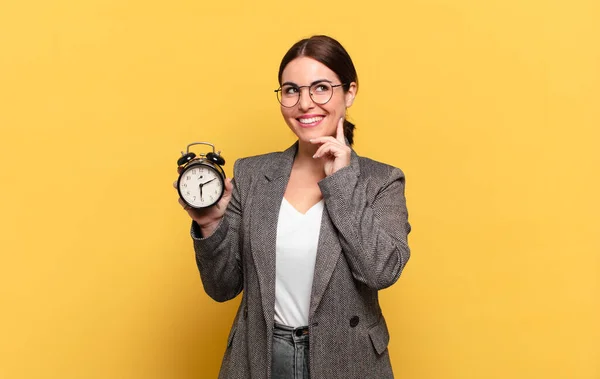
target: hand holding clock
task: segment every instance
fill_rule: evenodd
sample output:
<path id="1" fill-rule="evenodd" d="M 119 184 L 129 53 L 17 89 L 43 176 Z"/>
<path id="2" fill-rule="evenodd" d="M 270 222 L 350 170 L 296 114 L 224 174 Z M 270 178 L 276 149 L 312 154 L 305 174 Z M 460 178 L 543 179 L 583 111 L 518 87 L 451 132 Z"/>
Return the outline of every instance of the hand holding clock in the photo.
<path id="1" fill-rule="evenodd" d="M 233 185 L 230 178 L 225 178 L 225 187 L 223 195 L 219 201 L 215 205 L 205 208 L 196 209 L 189 206 L 180 198 L 178 198 L 179 203 L 187 212 L 190 217 L 199 225 L 203 237 L 206 238 L 212 234 L 219 224 L 225 213 L 228 204 L 231 198 Z M 202 197 L 202 186 L 215 179 L 199 184 L 201 195 Z M 172 186 L 177 190 L 177 181 L 175 181 Z M 181 168 L 178 168 L 178 173 L 181 173 Z"/>

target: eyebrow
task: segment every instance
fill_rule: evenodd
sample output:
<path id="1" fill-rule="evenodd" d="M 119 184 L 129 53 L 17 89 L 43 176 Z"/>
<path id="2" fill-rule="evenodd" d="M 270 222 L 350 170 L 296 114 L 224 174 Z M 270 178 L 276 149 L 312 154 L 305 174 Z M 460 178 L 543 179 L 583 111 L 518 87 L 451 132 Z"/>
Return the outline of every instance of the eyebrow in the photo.
<path id="1" fill-rule="evenodd" d="M 333 82 L 327 79 L 319 79 L 314 81 L 308 86 L 311 86 L 318 83 L 325 82 L 331 83 Z M 280 86 L 291 85 L 296 87 L 300 87 L 299 85 L 293 82 L 285 82 Z"/>

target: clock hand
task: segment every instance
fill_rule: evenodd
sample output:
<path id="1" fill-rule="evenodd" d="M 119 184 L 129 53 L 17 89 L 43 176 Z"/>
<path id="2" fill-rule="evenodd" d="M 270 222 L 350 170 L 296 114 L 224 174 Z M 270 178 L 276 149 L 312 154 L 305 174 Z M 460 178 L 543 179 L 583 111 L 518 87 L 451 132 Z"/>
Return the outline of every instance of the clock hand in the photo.
<path id="1" fill-rule="evenodd" d="M 200 196 L 202 202 L 202 196 L 203 198 L 202 193 L 202 188 L 204 184 L 202 183 L 199 184 Z"/>
<path id="2" fill-rule="evenodd" d="M 202 186 L 207 184 L 211 182 L 217 178 L 212 178 L 214 179 L 208 180 L 208 181 L 201 184 Z"/>

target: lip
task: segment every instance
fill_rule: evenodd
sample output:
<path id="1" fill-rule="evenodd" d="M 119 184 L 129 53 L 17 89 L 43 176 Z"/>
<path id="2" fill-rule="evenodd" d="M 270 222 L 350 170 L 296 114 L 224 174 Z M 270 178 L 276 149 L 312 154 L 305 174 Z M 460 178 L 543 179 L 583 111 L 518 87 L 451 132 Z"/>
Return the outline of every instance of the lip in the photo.
<path id="1" fill-rule="evenodd" d="M 326 117 L 325 115 L 319 114 L 307 114 L 296 118 L 297 121 L 300 126 L 300 127 L 307 128 L 311 128 L 316 126 L 320 124 Z M 303 123 L 299 120 L 304 120 L 313 118 L 317 118 L 317 117 L 322 119 L 311 123 Z"/>

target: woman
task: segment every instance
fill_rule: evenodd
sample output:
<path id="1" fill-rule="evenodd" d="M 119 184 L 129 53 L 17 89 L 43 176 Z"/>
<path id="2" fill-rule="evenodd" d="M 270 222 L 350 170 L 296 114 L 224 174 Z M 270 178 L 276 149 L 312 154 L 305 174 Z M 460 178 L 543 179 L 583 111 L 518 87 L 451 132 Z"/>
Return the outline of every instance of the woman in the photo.
<path id="1" fill-rule="evenodd" d="M 346 109 L 352 105 L 358 89 L 357 75 L 350 56 L 336 40 L 326 36 L 314 36 L 294 44 L 281 61 L 277 94 L 284 120 L 299 140 L 287 150 L 238 160 L 234 166 L 234 181 L 227 180 L 225 194 L 216 206 L 201 210 L 185 208 L 193 220 L 191 233 L 201 277 L 206 293 L 217 301 L 230 300 L 243 291 L 243 296 L 229 336 L 219 378 L 245 378 L 380 379 L 393 377 L 388 351 L 389 334 L 378 300 L 378 291 L 395 283 L 410 256 L 406 238 L 410 230 L 404 196 L 404 175 L 399 169 L 358 156 L 351 148 L 354 126 L 345 119 Z"/>

